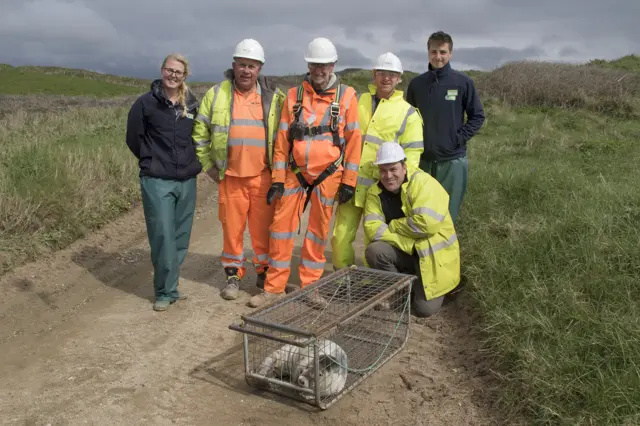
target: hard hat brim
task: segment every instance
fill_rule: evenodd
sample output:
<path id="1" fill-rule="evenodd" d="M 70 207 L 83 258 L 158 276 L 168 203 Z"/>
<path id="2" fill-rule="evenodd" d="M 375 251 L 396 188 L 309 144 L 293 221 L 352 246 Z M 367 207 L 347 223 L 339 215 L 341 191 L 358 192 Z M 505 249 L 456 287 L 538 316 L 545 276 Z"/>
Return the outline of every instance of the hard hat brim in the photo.
<path id="1" fill-rule="evenodd" d="M 328 59 L 326 58 L 317 58 L 309 57 L 305 56 L 304 58 L 307 63 L 321 63 L 326 64 L 333 63 L 337 62 L 337 56 L 334 56 Z"/>
<path id="2" fill-rule="evenodd" d="M 265 63 L 264 59 L 260 57 L 252 55 L 234 55 L 233 57 L 234 61 L 236 58 L 240 58 L 247 59 L 255 60 L 263 64 Z"/>
<path id="3" fill-rule="evenodd" d="M 373 70 L 376 71 L 381 70 L 394 72 L 398 73 L 402 75 L 403 73 L 403 71 L 389 67 L 374 67 Z"/>
<path id="4" fill-rule="evenodd" d="M 406 160 L 406 158 L 399 158 L 401 159 L 392 160 L 388 160 L 376 161 L 371 164 L 375 165 L 381 165 L 398 163 L 402 161 Z"/>

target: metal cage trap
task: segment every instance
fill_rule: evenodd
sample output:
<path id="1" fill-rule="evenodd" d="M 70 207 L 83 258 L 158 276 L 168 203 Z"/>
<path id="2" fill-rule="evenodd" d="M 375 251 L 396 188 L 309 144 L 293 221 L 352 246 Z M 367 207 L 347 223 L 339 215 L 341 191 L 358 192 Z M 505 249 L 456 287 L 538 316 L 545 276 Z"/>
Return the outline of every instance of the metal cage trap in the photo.
<path id="1" fill-rule="evenodd" d="M 325 410 L 399 352 L 405 345 L 409 335 L 411 286 L 415 276 L 354 266 L 337 271 L 300 290 L 291 293 L 280 299 L 241 317 L 241 325 L 230 324 L 229 329 L 243 333 L 245 377 L 249 385 L 309 403 Z M 323 308 L 310 302 L 315 291 L 328 301 Z"/>

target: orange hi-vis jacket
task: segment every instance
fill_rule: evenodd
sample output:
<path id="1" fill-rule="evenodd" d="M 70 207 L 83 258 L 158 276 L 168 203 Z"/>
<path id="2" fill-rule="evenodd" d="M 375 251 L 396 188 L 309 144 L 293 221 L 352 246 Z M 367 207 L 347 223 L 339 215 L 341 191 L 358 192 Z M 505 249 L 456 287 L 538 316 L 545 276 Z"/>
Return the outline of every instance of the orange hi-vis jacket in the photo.
<path id="1" fill-rule="evenodd" d="M 297 101 L 297 86 L 289 89 L 284 104 L 274 149 L 274 164 L 272 179 L 274 183 L 285 183 L 285 170 L 290 166 L 290 154 L 308 184 L 313 184 L 317 177 L 340 158 L 342 147 L 334 145 L 333 136 L 330 131 L 314 135 L 305 135 L 303 139 L 295 139 L 290 145 L 288 133 L 295 116 L 293 108 Z M 337 171 L 343 171 L 341 183 L 355 187 L 357 179 L 361 152 L 361 139 L 356 91 L 352 87 L 342 84 L 340 88 L 340 99 L 337 100 L 340 108 L 340 114 L 338 118 L 338 132 L 340 143 L 344 145 L 344 158 Z M 340 83 L 338 77 L 330 87 L 318 93 L 313 88 L 307 76 L 303 82 L 303 95 L 299 120 L 309 127 L 330 125 L 331 104 L 334 100 L 337 88 Z"/>
<path id="2" fill-rule="evenodd" d="M 247 94 L 243 94 L 234 87 L 233 94 L 233 104 L 231 121 L 229 126 L 227 175 L 239 177 L 250 177 L 259 176 L 267 166 L 267 160 L 266 127 L 263 118 L 263 109 L 261 101 L 261 87 L 256 84 L 256 88 Z"/>

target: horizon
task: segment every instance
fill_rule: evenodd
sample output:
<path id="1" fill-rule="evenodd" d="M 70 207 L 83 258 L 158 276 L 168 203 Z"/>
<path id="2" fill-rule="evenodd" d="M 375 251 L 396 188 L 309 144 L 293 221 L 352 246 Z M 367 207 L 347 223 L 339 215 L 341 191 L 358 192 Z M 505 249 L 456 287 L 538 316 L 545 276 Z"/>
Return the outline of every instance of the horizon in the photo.
<path id="1" fill-rule="evenodd" d="M 56 65 L 40 63 L 33 63 L 17 65 L 10 63 L 0 62 L 0 67 L 7 66 L 18 69 L 21 68 L 50 68 L 73 71 L 83 71 L 106 76 L 146 80 L 151 80 L 159 78 L 159 70 L 156 74 L 150 73 L 143 76 L 126 74 L 114 70 L 110 72 L 104 72 L 94 69 L 74 67 L 72 66 Z M 489 69 L 483 69 L 471 68 L 467 69 L 458 67 L 451 61 L 453 68 L 464 72 L 488 73 L 514 62 L 540 62 L 571 65 L 588 65 L 594 62 L 602 61 L 607 62 L 614 62 L 622 60 L 626 58 L 640 58 L 640 52 L 632 52 L 615 58 L 609 59 L 594 57 L 584 61 L 539 60 L 531 59 L 509 61 L 499 66 Z M 299 76 L 304 75 L 306 71 L 300 72 L 291 72 L 283 74 L 274 74 L 262 72 L 261 74 L 267 77 L 284 78 L 290 76 Z M 348 71 L 367 71 L 372 68 L 360 67 L 340 67 L 336 65 L 336 73 Z M 201 84 L 219 80 L 206 80 L 194 79 L 192 74 L 189 79 L 192 84 Z M 404 73 L 420 74 L 426 71 L 426 65 L 424 70 L 405 69 Z"/>

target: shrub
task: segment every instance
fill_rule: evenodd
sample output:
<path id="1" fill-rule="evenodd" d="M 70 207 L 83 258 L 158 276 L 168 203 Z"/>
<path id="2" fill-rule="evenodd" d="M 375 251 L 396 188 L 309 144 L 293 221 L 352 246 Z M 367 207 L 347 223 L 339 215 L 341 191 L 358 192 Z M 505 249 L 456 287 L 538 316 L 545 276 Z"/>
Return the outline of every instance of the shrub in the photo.
<path id="1" fill-rule="evenodd" d="M 640 117 L 640 74 L 637 73 L 594 66 L 522 61 L 505 65 L 478 79 L 478 88 L 484 96 L 494 98 L 516 107 L 552 108 L 556 107 L 566 109 L 574 108 L 590 110 L 598 113 L 627 118 Z"/>

